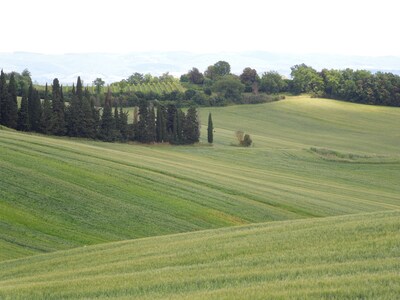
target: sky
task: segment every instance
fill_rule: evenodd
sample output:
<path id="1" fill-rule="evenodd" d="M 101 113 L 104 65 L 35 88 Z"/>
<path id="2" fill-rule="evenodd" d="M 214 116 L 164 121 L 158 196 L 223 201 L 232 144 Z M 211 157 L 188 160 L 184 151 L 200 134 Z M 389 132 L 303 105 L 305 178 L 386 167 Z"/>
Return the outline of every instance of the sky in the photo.
<path id="1" fill-rule="evenodd" d="M 374 56 L 400 56 L 400 39 L 398 17 L 400 2 L 395 0 L 364 1 L 350 0 L 317 0 L 246 0 L 201 0 L 197 1 L 183 0 L 107 0 L 27 0 L 11 1 L 1 0 L 0 20 L 2 29 L 0 48 L 0 52 L 15 52 L 20 51 L 53 54 L 92 52 L 111 53 L 123 53 L 147 51 L 187 51 L 197 53 L 260 51 L 292 53 L 320 53 Z"/>

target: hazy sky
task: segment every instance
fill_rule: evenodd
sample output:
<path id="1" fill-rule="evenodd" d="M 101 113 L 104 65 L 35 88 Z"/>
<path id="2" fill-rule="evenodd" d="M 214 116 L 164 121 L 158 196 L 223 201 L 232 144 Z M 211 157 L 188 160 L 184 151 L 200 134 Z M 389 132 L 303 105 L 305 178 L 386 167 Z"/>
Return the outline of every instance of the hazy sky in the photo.
<path id="1" fill-rule="evenodd" d="M 0 7 L 0 19 L 2 30 L 0 46 L 0 52 L 26 51 L 44 53 L 96 52 L 171 51 L 210 52 L 256 50 L 278 52 L 305 53 L 327 53 L 369 55 L 400 55 L 399 9 L 400 1 L 382 0 L 373 1 L 337 0 L 277 0 L 271 1 L 263 0 L 231 1 L 219 0 L 143 0 L 139 1 L 109 0 L 30 0 L 8 1 L 2 0 Z"/>

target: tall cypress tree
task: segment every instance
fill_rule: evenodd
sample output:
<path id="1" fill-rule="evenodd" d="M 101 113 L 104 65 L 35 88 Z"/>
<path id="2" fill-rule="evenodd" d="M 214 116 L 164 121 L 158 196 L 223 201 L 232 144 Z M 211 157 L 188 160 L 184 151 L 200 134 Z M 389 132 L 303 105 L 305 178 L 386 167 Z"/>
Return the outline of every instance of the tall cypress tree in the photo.
<path id="1" fill-rule="evenodd" d="M 12 73 L 9 81 L 8 88 L 7 109 L 6 107 L 7 120 L 5 125 L 11 128 L 17 128 L 18 118 L 18 112 L 17 93 L 17 89 L 14 72 Z"/>
<path id="2" fill-rule="evenodd" d="M 52 104 L 49 99 L 47 82 L 46 84 L 44 99 L 43 103 L 42 108 L 40 123 L 41 132 L 45 134 L 50 134 L 52 130 L 53 126 L 52 121 L 53 123 L 53 115 Z"/>
<path id="3" fill-rule="evenodd" d="M 38 132 L 40 131 L 41 106 L 40 98 L 37 90 L 35 88 L 34 89 L 32 84 L 30 84 L 28 92 L 28 117 L 30 125 L 30 130 Z"/>
<path id="4" fill-rule="evenodd" d="M 95 138 L 96 134 L 96 122 L 94 119 L 93 113 L 93 109 L 91 106 L 93 102 L 91 100 L 89 90 L 86 88 L 83 96 L 82 105 L 83 120 L 82 121 L 82 136 L 84 137 L 91 138 Z"/>
<path id="5" fill-rule="evenodd" d="M 88 130 L 87 130 L 85 122 L 85 115 L 83 107 L 83 101 L 84 103 L 83 94 L 83 89 L 82 82 L 79 76 L 77 80 L 76 91 L 73 88 L 73 92 L 68 111 L 68 123 L 67 121 L 68 135 L 70 136 L 85 137 Z"/>
<path id="6" fill-rule="evenodd" d="M 148 138 L 148 143 L 154 143 L 156 139 L 155 112 L 154 106 L 153 104 L 149 111 L 148 120 L 147 134 Z"/>
<path id="7" fill-rule="evenodd" d="M 166 121 L 166 141 L 171 142 L 175 141 L 176 139 L 175 135 L 176 135 L 176 120 L 177 109 L 175 105 L 173 104 L 169 104 L 167 107 L 166 118 L 165 123 Z"/>
<path id="8" fill-rule="evenodd" d="M 110 142 L 115 140 L 115 121 L 112 114 L 112 101 L 110 88 L 108 88 L 108 92 L 106 97 L 105 100 L 102 117 L 101 119 L 100 134 L 99 132 L 100 137 L 103 141 L 107 141 Z"/>
<path id="9" fill-rule="evenodd" d="M 176 118 L 176 138 L 177 136 L 176 144 L 180 144 L 184 143 L 184 132 L 185 116 L 184 112 L 180 109 L 177 109 Z"/>
<path id="10" fill-rule="evenodd" d="M 18 122 L 17 129 L 21 131 L 29 131 L 30 129 L 29 117 L 28 110 L 28 101 L 27 92 L 28 91 L 24 90 L 21 102 L 21 105 L 18 114 Z"/>
<path id="11" fill-rule="evenodd" d="M 128 139 L 129 135 L 128 117 L 128 113 L 124 111 L 123 110 L 121 105 L 119 112 L 119 119 L 121 139 L 122 141 L 126 141 Z"/>
<path id="12" fill-rule="evenodd" d="M 149 116 L 148 105 L 146 101 L 147 100 L 142 99 L 139 103 L 139 119 L 137 125 L 136 135 L 136 139 L 140 142 L 144 143 L 148 143 L 150 137 L 147 136 L 148 132 L 148 122 Z"/>
<path id="13" fill-rule="evenodd" d="M 117 105 L 115 105 L 114 110 L 114 117 L 116 130 L 120 130 L 121 126 L 120 127 L 120 122 L 119 113 Z"/>
<path id="14" fill-rule="evenodd" d="M 184 123 L 183 134 L 183 139 L 184 143 L 191 144 L 199 142 L 200 133 L 198 117 L 196 108 L 192 106 L 188 109 L 183 125 Z"/>
<path id="15" fill-rule="evenodd" d="M 66 132 L 65 113 L 64 101 L 62 91 L 62 87 L 61 87 L 57 78 L 56 77 L 53 81 L 52 90 L 52 100 L 53 118 L 52 125 L 53 125 L 52 129 L 52 133 L 56 135 L 65 135 Z"/>
<path id="16" fill-rule="evenodd" d="M 161 143 L 165 141 L 166 123 L 164 119 L 165 114 L 164 109 L 162 105 L 158 104 L 157 107 L 156 127 L 156 141 L 159 143 Z"/>
<path id="17" fill-rule="evenodd" d="M 208 143 L 212 144 L 213 142 L 213 125 L 211 113 L 209 113 L 208 120 L 208 124 L 207 133 Z"/>
<path id="18" fill-rule="evenodd" d="M 8 97 L 8 90 L 7 86 L 5 73 L 1 69 L 0 82 L 0 124 L 5 125 L 6 115 L 6 109 Z"/>
<path id="19" fill-rule="evenodd" d="M 99 110 L 95 105 L 94 99 L 91 96 L 90 100 L 91 112 L 92 115 L 94 136 L 95 138 L 98 134 L 99 127 L 100 121 L 100 115 Z"/>

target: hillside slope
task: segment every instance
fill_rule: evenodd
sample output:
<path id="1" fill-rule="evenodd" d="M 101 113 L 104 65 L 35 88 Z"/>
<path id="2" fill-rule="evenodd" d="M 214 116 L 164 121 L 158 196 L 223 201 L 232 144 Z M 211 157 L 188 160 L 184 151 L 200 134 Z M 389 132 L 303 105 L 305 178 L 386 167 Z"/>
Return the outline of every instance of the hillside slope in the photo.
<path id="1" fill-rule="evenodd" d="M 201 111 L 203 122 L 211 109 L 216 129 L 214 147 L 205 145 L 178 147 L 163 145 L 150 146 L 110 143 L 30 135 L 7 130 L 0 130 L 0 261 L 40 253 L 106 242 L 252 223 L 400 209 L 400 163 L 398 152 L 400 141 L 398 131 L 400 116 L 400 109 L 370 107 L 340 102 L 299 97 L 269 104 L 207 109 Z M 256 146 L 248 149 L 231 146 L 234 141 L 233 132 L 237 129 L 246 129 L 252 136 Z M 346 117 L 339 115 L 340 110 Z"/>
<path id="2" fill-rule="evenodd" d="M 0 299 L 59 299 L 100 298 L 187 299 L 310 299 L 396 299 L 400 293 L 399 277 L 400 259 L 400 211 L 387 212 L 325 218 L 267 223 L 190 233 L 112 243 L 41 255 L 0 263 Z"/>

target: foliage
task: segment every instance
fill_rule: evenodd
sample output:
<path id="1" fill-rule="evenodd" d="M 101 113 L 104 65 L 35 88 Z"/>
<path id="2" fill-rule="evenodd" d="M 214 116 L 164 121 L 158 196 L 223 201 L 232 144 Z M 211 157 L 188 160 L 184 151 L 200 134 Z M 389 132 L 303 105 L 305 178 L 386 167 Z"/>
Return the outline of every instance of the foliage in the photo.
<path id="1" fill-rule="evenodd" d="M 209 113 L 208 120 L 207 135 L 207 139 L 208 143 L 212 144 L 213 142 L 213 134 L 214 130 L 213 126 L 212 117 L 211 113 Z"/>
<path id="2" fill-rule="evenodd" d="M 296 65 L 291 68 L 291 75 L 293 79 L 292 87 L 292 91 L 294 94 L 307 93 L 311 93 L 317 95 L 321 95 L 323 91 L 323 81 L 315 69 L 304 64 Z"/>
<path id="3" fill-rule="evenodd" d="M 17 129 L 21 131 L 29 131 L 30 129 L 29 117 L 28 110 L 28 100 L 27 93 L 26 91 L 22 97 L 21 104 L 18 114 L 18 120 Z"/>
<path id="4" fill-rule="evenodd" d="M 17 128 L 18 116 L 17 92 L 17 88 L 14 73 L 11 73 L 10 79 L 7 85 L 6 78 L 6 74 L 1 69 L 0 82 L 0 124 L 10 128 Z"/>
<path id="5" fill-rule="evenodd" d="M 100 94 L 102 88 L 105 84 L 105 81 L 100 78 L 96 78 L 93 82 L 93 84 L 96 88 L 96 93 L 99 94 Z"/>
<path id="6" fill-rule="evenodd" d="M 223 97 L 229 101 L 236 103 L 241 103 L 242 93 L 244 91 L 245 87 L 236 76 L 230 75 L 229 76 L 225 76 L 219 79 L 215 82 L 213 86 L 213 90 Z"/>
<path id="7" fill-rule="evenodd" d="M 274 71 L 269 71 L 271 72 L 266 72 L 262 74 L 262 76 L 260 80 L 260 91 L 264 92 L 268 94 L 273 94 L 285 92 L 287 89 L 287 85 L 280 74 L 279 73 Z"/>
<path id="8" fill-rule="evenodd" d="M 231 68 L 229 63 L 225 61 L 219 61 L 213 65 L 209 66 L 205 72 L 204 76 L 214 81 L 220 79 L 220 78 L 230 74 Z"/>
<path id="9" fill-rule="evenodd" d="M 203 84 L 204 80 L 204 77 L 202 73 L 196 68 L 191 68 L 193 69 L 189 71 L 187 75 L 190 82 L 194 84 Z"/>
<path id="10" fill-rule="evenodd" d="M 245 86 L 245 92 L 252 92 L 257 93 L 258 91 L 258 84 L 260 80 L 256 70 L 248 67 L 246 68 L 245 68 L 240 76 L 241 83 L 242 82 Z"/>

